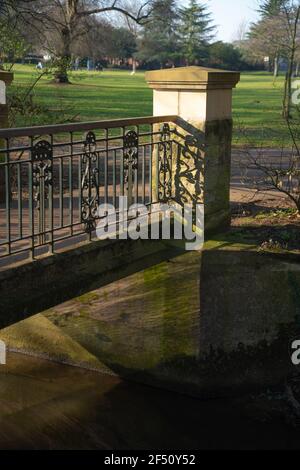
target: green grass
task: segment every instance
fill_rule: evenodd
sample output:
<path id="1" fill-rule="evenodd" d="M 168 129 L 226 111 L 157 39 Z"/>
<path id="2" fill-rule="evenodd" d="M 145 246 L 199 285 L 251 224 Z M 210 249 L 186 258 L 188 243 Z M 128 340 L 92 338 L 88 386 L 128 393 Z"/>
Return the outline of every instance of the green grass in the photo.
<path id="1" fill-rule="evenodd" d="M 241 81 L 233 93 L 233 115 L 235 126 L 234 140 L 244 142 L 248 140 L 254 143 L 256 142 L 259 144 L 264 142 L 269 145 L 274 146 L 281 145 L 286 139 L 288 135 L 286 125 L 281 117 L 283 96 L 284 77 L 280 76 L 275 81 L 272 74 L 262 72 L 260 73 L 249 73 L 241 74 Z"/>
<path id="2" fill-rule="evenodd" d="M 43 77 L 35 90 L 35 102 L 43 107 L 43 112 L 37 116 L 19 116 L 16 121 L 17 126 L 52 123 L 57 121 L 61 122 L 73 118 L 80 121 L 85 121 L 143 116 L 152 115 L 152 91 L 148 87 L 145 81 L 143 71 L 131 76 L 129 71 L 115 71 L 93 72 L 80 71 L 71 73 L 72 85 L 68 86 L 51 84 L 51 77 Z M 278 145 L 282 139 L 286 137 L 286 128 L 282 126 L 281 111 L 283 83 L 283 77 L 279 77 L 274 83 L 272 75 L 267 73 L 246 73 L 241 75 L 241 81 L 233 95 L 233 113 L 235 124 L 234 142 L 244 142 L 248 139 L 262 141 L 269 145 Z M 21 90 L 31 83 L 38 74 L 33 66 L 27 66 L 17 65 L 15 69 L 15 78 L 13 87 Z M 246 136 L 239 131 L 240 126 L 245 129 Z"/>

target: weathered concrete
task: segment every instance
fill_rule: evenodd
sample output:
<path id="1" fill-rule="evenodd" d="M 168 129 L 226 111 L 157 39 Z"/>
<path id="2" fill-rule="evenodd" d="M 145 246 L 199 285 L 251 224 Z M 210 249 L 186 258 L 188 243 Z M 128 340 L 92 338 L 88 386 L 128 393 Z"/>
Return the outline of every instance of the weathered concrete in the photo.
<path id="1" fill-rule="evenodd" d="M 72 249 L 68 248 L 61 252 L 34 260 L 18 263 L 14 266 L 0 270 L 0 294 L 1 298 L 0 313 L 0 329 L 66 301 L 138 271 L 176 255 L 182 251 L 181 247 L 175 246 L 168 242 L 145 240 L 134 241 L 130 240 L 108 240 L 82 244 Z"/>
<path id="2" fill-rule="evenodd" d="M 231 166 L 231 150 L 232 120 L 230 119 L 225 120 L 211 121 L 206 123 L 205 128 L 205 134 L 206 150 L 204 158 L 204 187 L 205 229 L 207 234 L 227 228 L 230 226 L 231 215 L 230 210 L 230 188 Z"/>
<path id="3" fill-rule="evenodd" d="M 92 355 L 91 367 L 101 368 L 134 380 L 202 397 L 209 397 L 235 394 L 243 390 L 259 388 L 286 381 L 291 375 L 300 372 L 291 362 L 289 348 L 290 342 L 296 337 L 300 338 L 300 255 L 273 253 L 261 253 L 251 246 L 233 245 L 221 237 L 218 242 L 209 242 L 202 253 L 186 253 L 111 284 L 45 312 L 44 317 L 66 336 Z M 0 336 L 10 347 L 59 360 L 59 355 L 53 354 L 53 346 L 46 340 L 37 346 L 32 338 L 39 333 L 39 317 L 29 320 L 2 331 Z M 89 360 L 86 354 L 81 361 L 76 352 L 77 365 L 88 366 Z M 68 361 L 74 364 L 74 356 Z"/>

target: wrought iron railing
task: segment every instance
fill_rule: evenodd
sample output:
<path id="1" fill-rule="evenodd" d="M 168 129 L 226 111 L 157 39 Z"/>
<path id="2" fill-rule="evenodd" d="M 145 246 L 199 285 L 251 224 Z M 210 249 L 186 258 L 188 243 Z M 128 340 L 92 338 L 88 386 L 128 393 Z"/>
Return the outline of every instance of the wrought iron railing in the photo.
<path id="1" fill-rule="evenodd" d="M 19 129 L 8 129 L 0 130 L 0 260 L 3 265 L 6 258 L 20 260 L 30 256 L 34 258 L 86 239 L 94 238 L 97 221 L 97 207 L 103 203 L 112 203 L 118 210 L 118 196 L 128 196 L 128 204 L 141 203 L 149 207 L 155 203 L 169 200 L 172 196 L 172 154 L 176 131 L 175 126 L 176 116 L 156 117 L 48 126 Z"/>

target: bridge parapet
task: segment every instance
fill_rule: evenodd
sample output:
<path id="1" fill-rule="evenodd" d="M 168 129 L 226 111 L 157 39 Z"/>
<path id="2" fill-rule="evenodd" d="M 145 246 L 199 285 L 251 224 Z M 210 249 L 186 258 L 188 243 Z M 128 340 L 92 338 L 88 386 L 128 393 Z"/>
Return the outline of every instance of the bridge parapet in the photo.
<path id="1" fill-rule="evenodd" d="M 155 123 L 163 128 L 165 122 L 172 122 L 174 128 L 177 117 L 169 115 L 162 117 L 152 117 L 49 126 L 0 130 L 0 138 L 4 143 L 0 149 L 0 171 L 4 176 L 5 199 L 0 206 L 0 268 L 6 258 L 8 263 L 51 253 L 83 241 L 96 239 L 96 227 L 101 218 L 98 209 L 100 205 L 110 204 L 116 208 L 116 215 L 121 217 L 120 197 L 127 197 L 129 204 L 145 204 L 149 209 L 163 198 L 158 195 L 158 199 L 152 199 L 152 153 L 155 148 L 158 159 L 162 133 L 154 129 Z M 171 140 L 175 142 L 175 135 L 170 128 Z M 166 168 L 160 169 L 166 176 Z"/>
<path id="2" fill-rule="evenodd" d="M 0 267 L 10 262 L 43 256 L 87 240 L 91 241 L 96 238 L 96 226 L 107 214 L 99 214 L 99 205 L 113 205 L 116 209 L 118 231 L 123 217 L 120 199 L 127 196 L 127 205 L 140 204 L 147 206 L 150 216 L 152 207 L 159 203 L 203 204 L 205 208 L 205 231 L 219 230 L 228 224 L 230 219 L 229 206 L 230 165 L 232 128 L 231 111 L 232 89 L 239 80 L 239 74 L 198 67 L 185 67 L 177 69 L 149 72 L 146 77 L 154 92 L 154 116 L 150 117 L 24 128 L 0 130 L 0 141 L 5 142 L 0 148 L 0 174 L 4 175 L 4 200 L 0 206 Z"/>

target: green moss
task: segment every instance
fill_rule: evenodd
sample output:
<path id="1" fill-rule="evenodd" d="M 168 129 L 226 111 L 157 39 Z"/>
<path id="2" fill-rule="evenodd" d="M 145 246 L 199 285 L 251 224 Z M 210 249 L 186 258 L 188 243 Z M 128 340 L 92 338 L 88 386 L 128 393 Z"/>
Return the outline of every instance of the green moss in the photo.
<path id="1" fill-rule="evenodd" d="M 95 301 L 99 300 L 99 294 L 98 294 L 95 292 L 90 292 L 74 299 L 75 301 L 80 303 L 83 304 L 89 304 Z"/>
<path id="2" fill-rule="evenodd" d="M 108 298 L 108 294 L 109 295 L 107 291 L 105 289 L 103 292 L 101 291 L 100 297 L 104 299 L 105 300 L 109 299 Z"/>
<path id="3" fill-rule="evenodd" d="M 230 249 L 239 251 L 240 250 L 254 250 L 258 248 L 258 244 L 254 241 L 247 240 L 247 237 L 241 233 L 237 234 L 229 233 L 224 233 L 226 234 L 221 234 L 210 239 L 205 241 L 204 249 L 207 250 Z"/>

